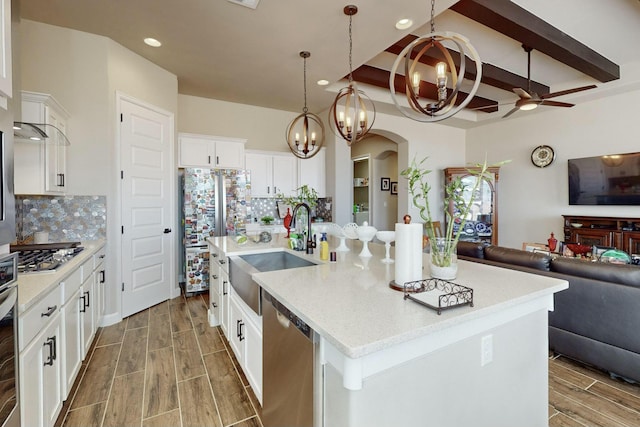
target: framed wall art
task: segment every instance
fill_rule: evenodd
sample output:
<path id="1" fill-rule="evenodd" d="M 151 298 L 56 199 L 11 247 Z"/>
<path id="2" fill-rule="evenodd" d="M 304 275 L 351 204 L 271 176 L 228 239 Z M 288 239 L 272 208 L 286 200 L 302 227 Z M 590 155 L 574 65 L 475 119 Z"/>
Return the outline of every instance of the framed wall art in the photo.
<path id="1" fill-rule="evenodd" d="M 391 194 L 396 195 L 398 194 L 398 190 L 397 188 L 398 182 L 391 182 L 391 189 L 390 187 Z"/>
<path id="2" fill-rule="evenodd" d="M 382 177 L 381 180 L 381 191 L 389 191 L 390 189 L 390 178 L 388 177 Z"/>

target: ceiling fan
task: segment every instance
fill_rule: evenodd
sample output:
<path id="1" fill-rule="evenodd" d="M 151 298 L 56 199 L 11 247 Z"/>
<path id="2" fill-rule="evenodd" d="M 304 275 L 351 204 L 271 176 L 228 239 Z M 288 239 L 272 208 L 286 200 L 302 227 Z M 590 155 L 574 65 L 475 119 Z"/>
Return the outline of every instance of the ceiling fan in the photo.
<path id="1" fill-rule="evenodd" d="M 519 98 L 516 102 L 514 108 L 505 114 L 503 118 L 507 117 L 519 110 L 526 110 L 524 111 L 535 109 L 539 105 L 559 107 L 572 107 L 576 104 L 549 100 L 552 98 L 570 94 L 581 91 L 592 89 L 598 87 L 595 85 L 589 85 L 541 95 L 539 95 L 531 90 L 531 80 L 530 76 L 531 62 L 531 54 L 532 48 L 527 46 L 523 45 L 524 50 L 528 53 L 528 63 L 527 76 L 528 86 L 527 91 L 521 88 L 513 88 L 513 92 L 517 94 Z"/>

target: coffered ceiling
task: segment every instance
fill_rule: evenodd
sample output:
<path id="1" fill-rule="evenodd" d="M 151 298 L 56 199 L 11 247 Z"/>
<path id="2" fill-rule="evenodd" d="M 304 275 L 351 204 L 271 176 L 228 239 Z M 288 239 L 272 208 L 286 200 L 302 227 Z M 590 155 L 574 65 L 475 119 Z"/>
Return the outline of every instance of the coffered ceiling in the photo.
<path id="1" fill-rule="evenodd" d="M 302 62 L 299 51 L 311 51 L 311 57 L 307 60 L 308 104 L 310 110 L 318 113 L 328 108 L 348 73 L 348 18 L 343 12 L 344 5 L 355 4 L 360 9 L 353 19 L 353 56 L 354 78 L 367 83 L 360 85 L 374 101 L 379 111 L 398 114 L 393 107 L 386 82 L 396 54 L 415 36 L 429 33 L 430 0 L 363 0 L 359 2 L 331 0 L 260 0 L 255 9 L 224 0 L 21 0 L 21 18 L 106 36 L 177 75 L 180 93 L 297 112 L 303 107 Z M 513 87 L 527 88 L 527 56 L 521 45 L 532 46 L 531 67 L 532 89 L 541 94 L 592 84 L 599 86 L 595 89 L 565 96 L 557 100 L 578 104 L 640 86 L 640 52 L 635 45 L 640 38 L 640 0 L 459 0 L 436 0 L 436 31 L 458 31 L 470 40 L 483 62 L 483 81 L 477 94 L 478 102 L 493 105 L 489 113 L 472 109 L 442 123 L 466 128 L 500 119 L 518 98 L 512 91 Z M 411 18 L 415 24 L 405 31 L 393 27 L 399 18 Z M 154 37 L 164 44 L 159 49 L 143 44 L 144 37 Z M 318 86 L 315 81 L 327 79 L 329 86 Z"/>

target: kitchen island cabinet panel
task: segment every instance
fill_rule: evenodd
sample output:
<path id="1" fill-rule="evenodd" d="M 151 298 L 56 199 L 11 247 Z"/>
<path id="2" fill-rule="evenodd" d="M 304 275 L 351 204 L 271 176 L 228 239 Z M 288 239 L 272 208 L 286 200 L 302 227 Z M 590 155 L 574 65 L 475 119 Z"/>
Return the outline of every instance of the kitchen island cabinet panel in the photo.
<path id="1" fill-rule="evenodd" d="M 385 254 L 384 245 L 372 243 L 368 246 L 374 256 L 365 260 L 358 256 L 363 243 L 353 240 L 345 242 L 351 251 L 341 254 L 337 263 L 322 262 L 317 254 L 295 254 L 313 261 L 319 265 L 296 269 L 253 273 L 252 279 L 289 309 L 319 335 L 319 356 L 316 360 L 316 371 L 326 373 L 325 379 L 315 382 L 314 420 L 324 420 L 324 426 L 420 426 L 424 425 L 453 426 L 467 425 L 482 426 L 548 426 L 548 311 L 553 310 L 554 294 L 569 287 L 565 280 L 459 260 L 457 283 L 472 288 L 474 305 L 445 310 L 439 315 L 435 311 L 404 298 L 402 293 L 389 288 L 389 282 L 394 279 L 394 269 L 381 262 Z M 208 241 L 228 256 L 271 251 L 285 250 L 287 240 L 278 235 L 270 243 L 238 245 L 229 237 L 213 237 Z M 429 265 L 426 254 L 423 261 L 425 279 L 429 278 Z M 253 351 L 246 345 L 243 371 L 247 373 L 247 354 Z M 332 237 L 329 244 L 335 247 L 338 242 Z"/>

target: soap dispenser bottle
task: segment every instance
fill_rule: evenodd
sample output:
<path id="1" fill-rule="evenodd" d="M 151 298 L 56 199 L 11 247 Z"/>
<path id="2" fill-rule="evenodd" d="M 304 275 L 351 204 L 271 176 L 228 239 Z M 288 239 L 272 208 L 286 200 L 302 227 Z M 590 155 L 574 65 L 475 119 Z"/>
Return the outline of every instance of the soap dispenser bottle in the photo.
<path id="1" fill-rule="evenodd" d="M 329 249 L 326 234 L 327 233 L 323 231 L 320 243 L 320 259 L 323 260 L 328 260 L 329 256 Z"/>

